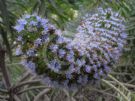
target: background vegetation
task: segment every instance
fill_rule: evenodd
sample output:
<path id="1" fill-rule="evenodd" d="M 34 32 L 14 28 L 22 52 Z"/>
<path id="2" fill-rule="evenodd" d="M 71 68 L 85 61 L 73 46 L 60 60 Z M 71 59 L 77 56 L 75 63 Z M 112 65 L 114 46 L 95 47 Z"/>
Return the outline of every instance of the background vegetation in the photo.
<path id="1" fill-rule="evenodd" d="M 0 59 L 0 72 L 1 70 L 0 77 L 0 101 L 135 101 L 135 5 L 135 0 L 0 0 Z M 29 13 L 37 13 L 42 16 L 48 18 L 52 22 L 57 25 L 57 27 L 62 29 L 68 35 L 72 35 L 76 26 L 81 15 L 83 15 L 87 12 L 92 10 L 98 6 L 102 6 L 102 7 L 106 8 L 110 7 L 121 14 L 125 18 L 126 22 L 126 29 L 129 36 L 128 39 L 128 44 L 125 49 L 124 53 L 119 62 L 106 80 L 101 80 L 101 84 L 95 87 L 88 86 L 79 90 L 71 92 L 64 89 L 53 89 L 45 85 L 40 84 L 39 78 L 30 74 L 29 71 L 24 70 L 22 66 L 19 63 L 19 58 L 14 55 L 15 41 L 16 33 L 12 27 L 15 23 L 16 19 L 20 17 L 22 14 Z M 6 58 L 2 57 L 4 52 L 6 52 Z M 5 69 L 1 67 L 6 66 Z M 2 65 L 4 62 L 6 65 Z M 9 72 L 3 72 L 7 70 Z M 6 78 L 8 74 L 8 79 Z"/>

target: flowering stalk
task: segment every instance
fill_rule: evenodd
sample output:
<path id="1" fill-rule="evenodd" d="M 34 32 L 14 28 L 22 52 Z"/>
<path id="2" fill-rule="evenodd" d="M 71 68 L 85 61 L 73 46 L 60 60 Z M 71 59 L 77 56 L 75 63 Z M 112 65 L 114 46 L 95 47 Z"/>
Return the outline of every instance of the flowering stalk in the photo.
<path id="1" fill-rule="evenodd" d="M 14 28 L 18 31 L 18 36 L 17 40 L 18 46 L 16 50 L 16 55 L 21 56 L 23 60 L 21 63 L 27 68 L 31 70 L 42 78 L 44 82 L 51 86 L 55 86 L 59 87 L 63 86 L 67 88 L 75 87 L 79 86 L 83 86 L 89 83 L 92 83 L 102 78 L 106 77 L 110 71 L 110 67 L 114 65 L 113 64 L 117 62 L 122 52 L 125 42 L 127 36 L 124 32 L 123 20 L 118 14 L 114 12 L 110 9 L 104 10 L 99 7 L 96 14 L 91 15 L 89 13 L 84 16 L 81 23 L 77 29 L 77 33 L 73 39 L 67 38 L 62 35 L 59 30 L 58 30 L 51 24 L 50 24 L 48 20 L 40 17 L 36 15 L 25 15 L 17 21 L 17 25 Z"/>

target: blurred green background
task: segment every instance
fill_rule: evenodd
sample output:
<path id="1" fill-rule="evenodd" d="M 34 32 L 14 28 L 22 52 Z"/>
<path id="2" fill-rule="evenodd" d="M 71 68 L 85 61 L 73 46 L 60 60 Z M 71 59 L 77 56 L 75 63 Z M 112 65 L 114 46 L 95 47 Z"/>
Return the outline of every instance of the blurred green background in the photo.
<path id="1" fill-rule="evenodd" d="M 13 28 L 15 24 L 16 19 L 18 19 L 22 15 L 28 13 L 32 14 L 33 13 L 38 13 L 40 16 L 48 18 L 49 20 L 59 28 L 65 32 L 67 36 L 72 36 L 75 31 L 75 29 L 81 16 L 83 16 L 86 12 L 91 11 L 95 8 L 99 7 L 107 8 L 109 7 L 118 12 L 125 18 L 126 25 L 126 29 L 128 36 L 128 44 L 125 49 L 123 55 L 120 60 L 118 64 L 116 64 L 114 69 L 106 80 L 101 80 L 101 84 L 97 87 L 93 87 L 90 85 L 76 91 L 68 91 L 64 89 L 48 89 L 48 87 L 38 83 L 27 85 L 21 88 L 18 95 L 21 100 L 17 101 L 135 101 L 135 5 L 135 0 L 0 0 L 0 43 L 6 50 L 7 54 L 5 60 L 6 64 L 10 77 L 12 85 L 16 85 L 23 81 L 23 83 L 32 80 L 39 80 L 36 76 L 29 74 L 19 63 L 20 58 L 19 58 L 14 55 L 15 43 L 16 33 Z M 5 93 L 3 94 L 5 88 L 2 73 L 0 73 L 0 101 L 7 101 L 6 98 L 8 94 Z"/>

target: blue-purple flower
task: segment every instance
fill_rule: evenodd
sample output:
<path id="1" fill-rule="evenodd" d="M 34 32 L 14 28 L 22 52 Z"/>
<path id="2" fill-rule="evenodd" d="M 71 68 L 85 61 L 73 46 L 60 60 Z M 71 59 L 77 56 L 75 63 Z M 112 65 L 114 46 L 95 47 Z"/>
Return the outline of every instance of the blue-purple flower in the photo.
<path id="1" fill-rule="evenodd" d="M 34 46 L 37 47 L 41 45 L 42 45 L 42 39 L 39 38 L 34 41 Z"/>
<path id="2" fill-rule="evenodd" d="M 48 66 L 51 70 L 55 72 L 59 72 L 60 68 L 61 70 L 61 65 L 60 64 L 57 60 L 53 60 L 49 62 Z"/>
<path id="3" fill-rule="evenodd" d="M 26 52 L 27 56 L 32 57 L 30 56 L 35 56 L 35 50 L 34 49 L 30 49 Z"/>
<path id="4" fill-rule="evenodd" d="M 17 41 L 22 41 L 23 39 L 21 35 L 17 37 Z"/>
<path id="5" fill-rule="evenodd" d="M 27 23 L 28 22 L 24 19 L 19 19 L 18 22 L 19 25 L 26 25 Z"/>
<path id="6" fill-rule="evenodd" d="M 25 61 L 25 60 L 20 63 L 25 66 L 27 68 L 33 71 L 34 72 L 35 72 L 36 64 L 34 62 L 30 61 Z"/>
<path id="7" fill-rule="evenodd" d="M 17 21 L 17 25 L 13 28 L 19 33 L 17 40 L 18 42 L 18 46 L 16 50 L 16 55 L 20 55 L 25 58 L 22 63 L 25 67 L 31 69 L 34 73 L 42 75 L 42 78 L 47 84 L 56 86 L 57 85 L 61 86 L 62 85 L 70 88 L 72 85 L 72 87 L 85 85 L 92 81 L 100 80 L 100 79 L 105 77 L 110 71 L 113 64 L 117 62 L 122 53 L 122 51 L 126 42 L 127 35 L 124 31 L 125 27 L 124 28 L 122 17 L 118 14 L 110 9 L 104 10 L 100 7 L 97 12 L 94 14 L 89 13 L 85 15 L 82 19 L 81 24 L 77 27 L 77 32 L 73 38 L 68 38 L 60 33 L 63 32 L 57 28 L 53 25 L 49 23 L 48 19 L 42 18 L 36 14 L 30 15 L 24 15 L 21 19 Z M 110 17 L 106 19 L 107 13 L 111 13 Z M 23 44 L 21 43 L 23 40 Z"/>
<path id="8" fill-rule="evenodd" d="M 91 71 L 91 67 L 88 65 L 85 66 L 85 71 L 88 73 L 92 72 Z"/>
<path id="9" fill-rule="evenodd" d="M 68 61 L 72 63 L 74 62 L 74 56 L 71 54 L 67 54 L 66 59 Z"/>
<path id="10" fill-rule="evenodd" d="M 58 49 L 58 45 L 51 45 L 50 47 L 51 51 L 55 53 Z"/>
<path id="11" fill-rule="evenodd" d="M 66 53 L 66 51 L 62 49 L 61 48 L 58 52 L 60 58 L 64 57 Z"/>
<path id="12" fill-rule="evenodd" d="M 32 26 L 36 26 L 38 23 L 34 21 L 30 21 L 29 25 L 30 24 Z"/>
<path id="13" fill-rule="evenodd" d="M 21 47 L 18 47 L 15 52 L 15 53 L 17 56 L 22 55 L 23 52 L 22 51 Z"/>
<path id="14" fill-rule="evenodd" d="M 18 31 L 16 32 L 22 32 L 20 31 L 24 30 L 24 25 L 17 25 L 13 28 L 16 30 Z"/>

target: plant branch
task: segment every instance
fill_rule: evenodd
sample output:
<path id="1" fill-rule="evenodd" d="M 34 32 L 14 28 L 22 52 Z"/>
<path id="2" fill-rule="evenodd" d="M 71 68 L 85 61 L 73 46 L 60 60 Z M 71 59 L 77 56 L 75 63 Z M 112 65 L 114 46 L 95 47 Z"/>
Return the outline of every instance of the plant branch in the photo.
<path id="1" fill-rule="evenodd" d="M 0 95 L 0 99 L 8 100 L 10 98 L 8 96 L 4 96 Z"/>
<path id="2" fill-rule="evenodd" d="M 49 91 L 51 90 L 49 88 L 42 91 L 42 92 L 37 95 L 34 99 L 34 101 L 39 101 L 39 98 L 43 95 Z"/>
<path id="3" fill-rule="evenodd" d="M 33 87 L 20 91 L 17 93 L 18 95 L 26 92 L 30 90 L 39 89 L 50 88 L 46 86 L 36 86 L 38 87 Z"/>
<path id="4" fill-rule="evenodd" d="M 117 91 L 125 100 L 125 101 L 129 101 L 125 94 L 124 94 L 117 88 L 106 80 L 102 79 L 102 81 Z"/>
<path id="5" fill-rule="evenodd" d="M 23 82 L 19 84 L 14 87 L 16 89 L 29 84 L 36 84 L 40 82 L 40 80 L 33 80 L 29 81 Z"/>
<path id="6" fill-rule="evenodd" d="M 11 86 L 11 83 L 9 77 L 6 66 L 5 65 L 5 51 L 0 44 L 0 68 L 2 72 L 4 79 L 6 87 L 8 90 Z"/>
<path id="7" fill-rule="evenodd" d="M 0 92 L 4 93 L 8 93 L 8 91 L 4 89 L 1 89 L 0 87 Z"/>

